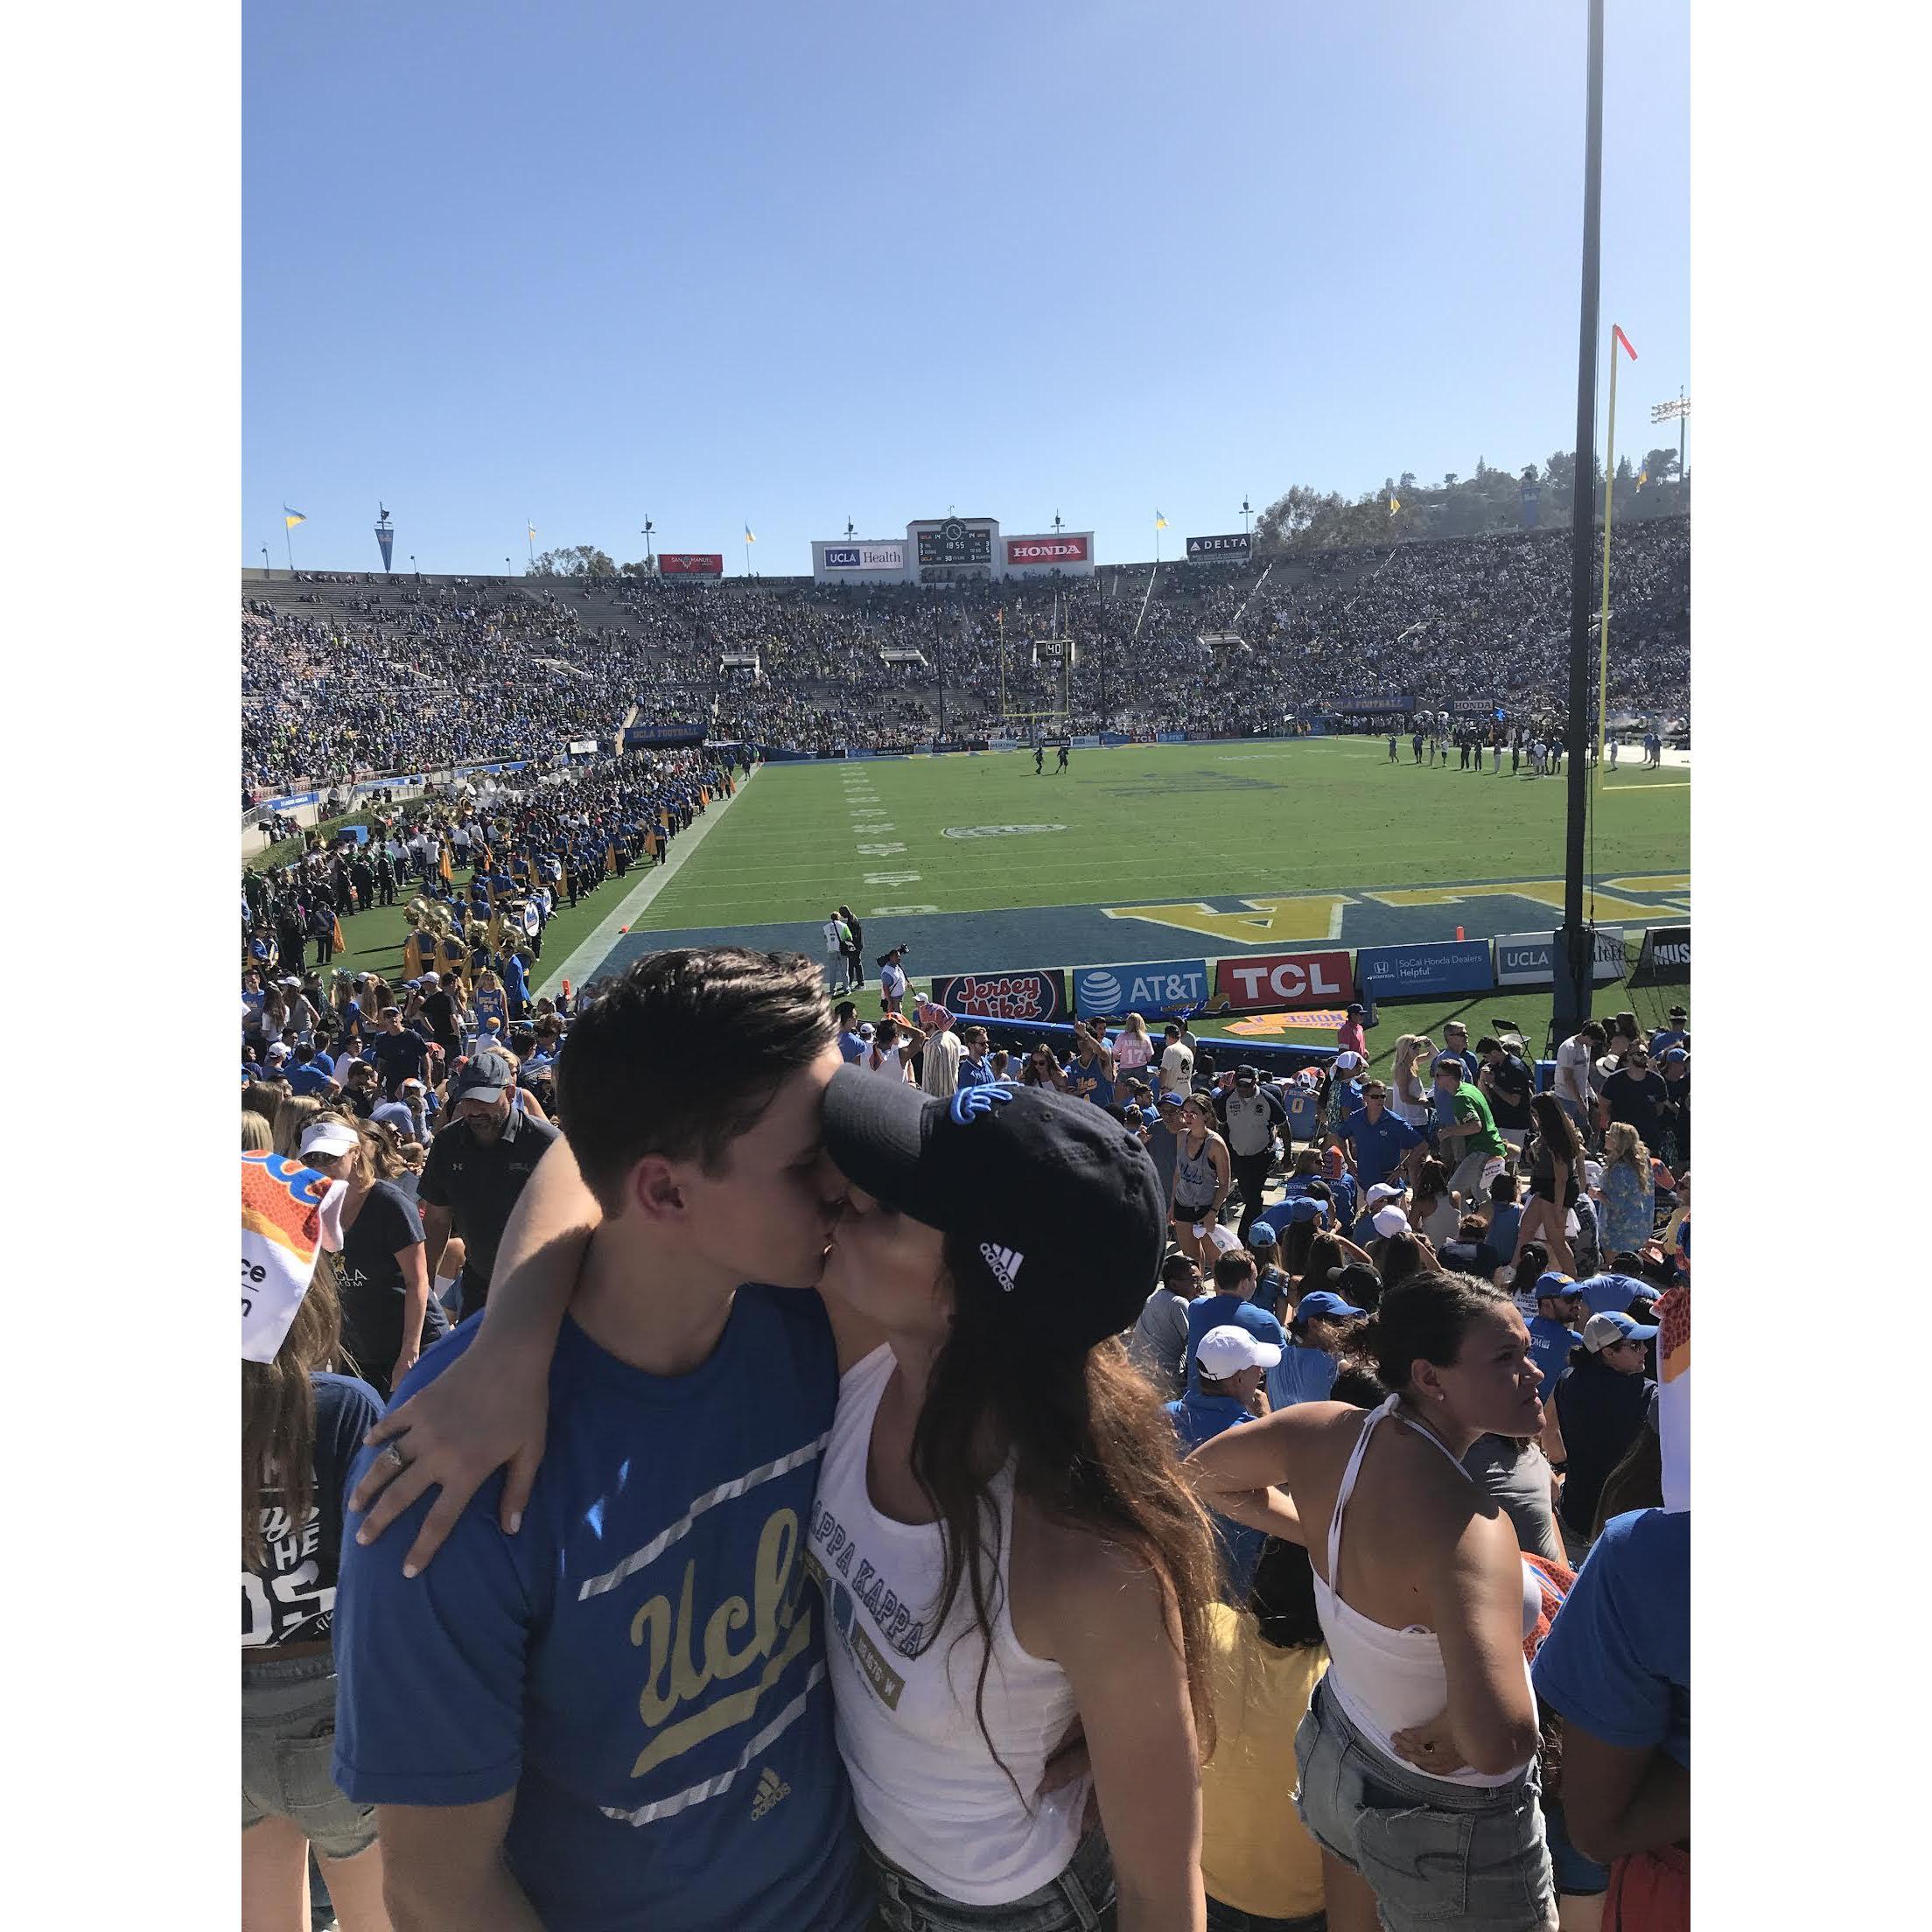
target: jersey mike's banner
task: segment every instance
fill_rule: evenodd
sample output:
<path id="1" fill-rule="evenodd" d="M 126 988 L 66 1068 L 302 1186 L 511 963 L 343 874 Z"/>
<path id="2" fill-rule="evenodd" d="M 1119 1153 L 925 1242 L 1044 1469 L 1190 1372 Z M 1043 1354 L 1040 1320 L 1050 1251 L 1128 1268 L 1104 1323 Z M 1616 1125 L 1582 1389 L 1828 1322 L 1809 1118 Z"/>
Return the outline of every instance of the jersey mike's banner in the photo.
<path id="1" fill-rule="evenodd" d="M 724 558 L 721 553 L 660 553 L 657 562 L 662 575 L 723 576 Z"/>
<path id="2" fill-rule="evenodd" d="M 1354 998 L 1354 984 L 1348 949 L 1333 949 L 1303 953 L 1224 957 L 1218 962 L 1214 1003 L 1220 1010 L 1251 1011 L 1346 1004 Z"/>
<path id="3" fill-rule="evenodd" d="M 1205 959 L 1082 968 L 1074 973 L 1074 1011 L 1087 1018 L 1119 1018 L 1133 1012 L 1166 1018 L 1180 1013 L 1199 1012 L 1208 1005 L 1210 979 Z"/>
<path id="4" fill-rule="evenodd" d="M 1187 537 L 1186 547 L 1187 558 L 1224 561 L 1240 561 L 1247 559 L 1251 554 L 1251 538 L 1246 532 Z"/>
<path id="5" fill-rule="evenodd" d="M 959 1018 L 1023 1022 L 1054 1022 L 1067 1018 L 1064 975 L 1059 970 L 1026 970 L 1006 972 L 956 975 L 934 980 L 931 1000 Z"/>
<path id="6" fill-rule="evenodd" d="M 1486 940 L 1359 948 L 1355 962 L 1357 985 L 1364 996 L 1390 999 L 1418 995 L 1488 991 L 1494 981 L 1490 942 Z"/>

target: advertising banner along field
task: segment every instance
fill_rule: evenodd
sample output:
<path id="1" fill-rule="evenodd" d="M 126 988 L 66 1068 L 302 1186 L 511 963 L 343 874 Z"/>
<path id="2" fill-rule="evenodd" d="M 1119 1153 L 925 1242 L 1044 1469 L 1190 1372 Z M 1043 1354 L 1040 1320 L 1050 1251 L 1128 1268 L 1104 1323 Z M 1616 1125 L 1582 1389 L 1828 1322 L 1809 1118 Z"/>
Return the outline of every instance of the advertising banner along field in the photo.
<path id="1" fill-rule="evenodd" d="M 1549 932 L 1498 936 L 1494 941 L 1495 983 L 1498 986 L 1550 986 L 1555 983 L 1556 935 Z M 1596 934 L 1592 978 L 1597 982 L 1621 980 L 1626 970 L 1623 928 L 1599 928 Z"/>
<path id="2" fill-rule="evenodd" d="M 1060 1021 L 1068 1018 L 1064 974 L 1059 970 L 1041 969 L 944 976 L 933 981 L 931 998 L 934 1004 L 949 1011 L 956 1017 L 1008 1021 Z"/>
<path id="3" fill-rule="evenodd" d="M 1304 953 L 1224 957 L 1218 962 L 1214 997 L 1216 1010 L 1250 1011 L 1345 1004 L 1355 998 L 1350 955 L 1347 949 L 1330 949 Z"/>
<path id="4" fill-rule="evenodd" d="M 657 561 L 661 575 L 722 576 L 724 561 L 721 553 L 660 553 Z"/>
<path id="5" fill-rule="evenodd" d="M 1074 974 L 1074 1012 L 1084 1018 L 1118 1018 L 1137 1011 L 1147 1018 L 1200 1012 L 1208 1003 L 1210 976 L 1205 959 L 1082 968 Z"/>
<path id="6" fill-rule="evenodd" d="M 1362 947 L 1356 951 L 1356 981 L 1362 996 L 1386 998 L 1490 990 L 1494 980 L 1490 942 L 1485 940 L 1396 946 Z"/>
<path id="7" fill-rule="evenodd" d="M 1251 539 L 1245 532 L 1227 534 L 1190 536 L 1186 539 L 1186 548 L 1187 558 L 1224 561 L 1244 561 L 1251 555 Z"/>

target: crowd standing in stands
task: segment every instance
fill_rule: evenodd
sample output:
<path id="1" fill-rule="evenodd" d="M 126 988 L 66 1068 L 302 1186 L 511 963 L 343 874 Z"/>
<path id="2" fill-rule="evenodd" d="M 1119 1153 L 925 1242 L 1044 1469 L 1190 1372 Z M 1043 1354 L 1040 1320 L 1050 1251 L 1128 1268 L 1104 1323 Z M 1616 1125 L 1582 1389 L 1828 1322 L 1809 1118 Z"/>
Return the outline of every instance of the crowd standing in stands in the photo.
<path id="1" fill-rule="evenodd" d="M 1690 1180 L 1648 1144 L 1689 1128 L 1648 1060 L 1690 1050 L 1687 1012 L 1647 1040 L 1629 1013 L 1585 1033 L 1580 1127 L 1560 1095 L 1520 1107 L 1520 1041 L 1455 1035 L 1418 1064 L 1427 1110 L 1410 1125 L 1357 1070 L 1331 1071 L 1313 1143 L 1296 1144 L 1291 1090 L 1243 1065 L 1213 1073 L 1182 1028 L 1144 1056 L 1144 1024 L 998 1066 L 984 1031 L 908 992 L 913 1018 L 872 1025 L 826 999 L 820 962 L 718 950 L 659 955 L 573 1000 L 519 1002 L 500 1026 L 475 1000 L 365 986 L 375 1025 L 346 1040 L 340 1007 L 284 988 L 244 1009 L 243 1149 L 268 1140 L 326 1201 L 314 1282 L 282 1345 L 244 1368 L 244 1883 L 280 1924 L 312 1845 L 343 1924 L 938 1930 L 964 1926 L 1312 1932 L 1320 1926 L 1677 1928 L 1689 1924 L 1688 1515 L 1668 1509 L 1658 1368 L 1689 1320 Z M 297 1787 L 289 1740 L 330 1735 L 328 1796 Z M 316 1614 L 284 1616 L 300 1549 Z"/>
<path id="2" fill-rule="evenodd" d="M 401 578 L 252 584 L 242 611 L 242 790 L 246 805 L 286 793 L 508 761 L 545 763 L 586 738 L 607 753 L 626 726 L 684 726 L 703 738 L 811 749 L 925 743 L 944 727 L 956 738 L 997 730 L 1001 714 L 1058 710 L 1060 664 L 1036 640 L 1068 636 L 1078 643 L 1071 730 L 1273 732 L 1312 704 L 1348 704 L 1368 724 L 1382 702 L 1409 698 L 1431 722 L 1414 739 L 1415 760 L 1471 766 L 1484 747 L 1545 770 L 1566 683 L 1569 535 L 1546 531 L 1293 555 L 1251 568 L 1189 564 L 1108 567 L 1086 578 L 858 587 L 790 579 L 529 579 L 422 583 Z M 1614 536 L 1610 710 L 1679 719 L 1689 709 L 1689 521 L 1662 518 L 1619 528 Z M 1656 763 L 1662 738 L 1645 734 L 1644 763 Z"/>

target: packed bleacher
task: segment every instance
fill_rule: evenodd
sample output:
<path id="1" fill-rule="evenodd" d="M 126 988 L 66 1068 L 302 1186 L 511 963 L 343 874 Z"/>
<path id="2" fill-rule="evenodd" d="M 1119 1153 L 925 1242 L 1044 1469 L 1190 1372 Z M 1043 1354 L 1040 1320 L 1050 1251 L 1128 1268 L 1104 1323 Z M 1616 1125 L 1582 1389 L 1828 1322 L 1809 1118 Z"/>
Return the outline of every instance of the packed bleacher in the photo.
<path id="1" fill-rule="evenodd" d="M 776 746 L 878 747 L 931 738 L 988 733 L 1005 714 L 1057 712 L 1060 666 L 1035 640 L 1069 636 L 1077 648 L 1068 729 L 1250 733 L 1349 699 L 1406 696 L 1430 709 L 1478 704 L 1546 716 L 1561 704 L 1566 685 L 1570 537 L 1552 530 L 1297 555 L 1239 570 L 1186 564 L 1105 567 L 1090 578 L 862 589 L 794 579 L 438 580 L 327 577 L 250 584 L 242 612 L 242 784 L 247 798 L 373 774 L 441 771 L 469 762 L 554 760 L 575 738 L 609 744 L 624 724 L 692 725 L 715 739 Z M 1617 529 L 1613 549 L 1610 711 L 1676 720 L 1689 708 L 1689 520 L 1662 518 Z M 730 655 L 756 659 L 756 668 L 725 668 Z"/>

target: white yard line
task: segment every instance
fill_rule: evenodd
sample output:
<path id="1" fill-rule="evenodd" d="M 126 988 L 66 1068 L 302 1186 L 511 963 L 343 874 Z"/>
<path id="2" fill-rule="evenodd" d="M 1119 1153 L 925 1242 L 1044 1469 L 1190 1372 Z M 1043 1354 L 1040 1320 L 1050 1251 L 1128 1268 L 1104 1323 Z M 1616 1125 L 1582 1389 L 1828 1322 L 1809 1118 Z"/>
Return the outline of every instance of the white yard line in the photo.
<path id="1" fill-rule="evenodd" d="M 563 978 L 570 978 L 575 990 L 600 967 L 623 928 L 632 924 L 676 874 L 690 856 L 764 767 L 755 763 L 750 774 L 738 780 L 736 793 L 716 802 L 689 829 L 670 842 L 664 863 L 650 868 L 640 881 L 589 935 L 536 987 L 536 997 L 553 996 Z"/>

